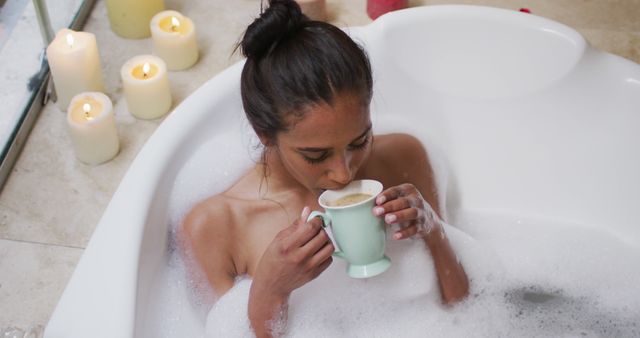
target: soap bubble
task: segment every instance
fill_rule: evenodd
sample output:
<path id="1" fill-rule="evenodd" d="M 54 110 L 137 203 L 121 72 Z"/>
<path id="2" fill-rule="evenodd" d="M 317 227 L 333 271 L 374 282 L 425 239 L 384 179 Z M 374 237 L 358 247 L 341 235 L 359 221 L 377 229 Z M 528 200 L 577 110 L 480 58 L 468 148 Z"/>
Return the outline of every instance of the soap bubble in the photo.
<path id="1" fill-rule="evenodd" d="M 350 279 L 345 272 L 345 262 L 338 259 L 319 277 L 291 294 L 285 337 L 497 337 L 598 337 L 603 336 L 640 337 L 640 269 L 635 268 L 640 260 L 640 248 L 622 242 L 606 231 L 549 219 L 468 210 L 452 211 L 445 226 L 447 236 L 470 279 L 471 287 L 469 298 L 454 306 L 442 306 L 432 258 L 421 240 L 388 241 L 387 255 L 392 259 L 392 267 L 381 275 L 368 279 Z M 180 250 L 171 250 L 166 271 L 160 273 L 154 294 L 160 304 L 152 317 L 153 337 L 191 336 L 196 337 L 253 337 L 246 313 L 252 279 L 239 277 L 233 288 L 219 299 L 206 294 L 212 290 L 198 288 L 204 278 L 187 269 L 194 261 L 180 255 Z M 201 200 L 226 189 L 259 160 L 260 147 L 255 144 L 257 138 L 244 126 L 236 130 L 228 130 L 195 149 L 178 175 L 171 195 L 170 214 L 172 229 L 178 226 L 185 213 Z M 415 135 L 425 144 L 433 163 L 442 206 L 447 197 L 447 158 L 419 131 L 420 125 L 403 125 L 401 121 L 379 115 L 374 123 L 376 133 L 405 132 Z"/>

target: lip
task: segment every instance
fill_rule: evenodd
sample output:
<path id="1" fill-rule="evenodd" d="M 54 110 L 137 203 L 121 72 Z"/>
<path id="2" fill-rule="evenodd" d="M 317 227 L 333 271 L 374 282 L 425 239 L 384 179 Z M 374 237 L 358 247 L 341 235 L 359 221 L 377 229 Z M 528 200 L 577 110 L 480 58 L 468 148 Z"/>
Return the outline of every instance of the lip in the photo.
<path id="1" fill-rule="evenodd" d="M 322 188 L 323 192 L 327 190 L 341 190 L 343 189 L 351 183 L 351 180 L 349 183 L 326 188 Z"/>
<path id="2" fill-rule="evenodd" d="M 317 196 L 319 196 L 323 193 L 328 190 L 332 190 L 336 191 L 344 189 L 346 187 L 354 181 L 352 180 L 349 181 L 349 182 L 345 184 L 332 186 L 319 188 L 316 188 L 317 194 Z"/>

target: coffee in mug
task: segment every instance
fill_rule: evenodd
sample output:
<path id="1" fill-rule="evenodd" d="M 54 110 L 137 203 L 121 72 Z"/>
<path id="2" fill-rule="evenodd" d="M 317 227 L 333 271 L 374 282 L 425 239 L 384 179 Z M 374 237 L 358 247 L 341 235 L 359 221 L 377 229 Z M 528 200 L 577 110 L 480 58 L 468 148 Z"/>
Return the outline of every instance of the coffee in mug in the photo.
<path id="1" fill-rule="evenodd" d="M 368 199 L 373 196 L 372 195 L 363 193 L 353 193 L 355 194 L 350 194 L 333 201 L 330 201 L 329 204 L 331 206 L 346 206 L 358 203 Z"/>
<path id="2" fill-rule="evenodd" d="M 318 203 L 324 208 L 324 212 L 314 211 L 309 215 L 308 220 L 317 217 L 322 217 L 324 225 L 330 227 L 337 246 L 334 256 L 344 259 L 348 262 L 347 273 L 352 278 L 367 278 L 381 274 L 390 267 L 391 261 L 385 254 L 385 246 L 386 234 L 383 220 L 373 214 L 372 210 L 375 205 L 375 197 L 382 192 L 383 187 L 380 182 L 373 180 L 356 180 L 339 190 L 327 190 L 319 196 Z"/>

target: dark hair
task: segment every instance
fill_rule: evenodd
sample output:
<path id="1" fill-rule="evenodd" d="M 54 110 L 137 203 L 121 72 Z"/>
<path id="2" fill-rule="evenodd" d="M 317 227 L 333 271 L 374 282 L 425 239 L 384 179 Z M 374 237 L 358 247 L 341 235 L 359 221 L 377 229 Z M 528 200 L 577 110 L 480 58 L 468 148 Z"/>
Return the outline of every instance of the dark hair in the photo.
<path id="1" fill-rule="evenodd" d="M 328 23 L 310 20 L 302 13 L 298 4 L 292 0 L 270 0 L 269 5 L 253 23 L 249 25 L 240 44 L 243 55 L 247 57 L 241 76 L 241 91 L 243 106 L 249 121 L 258 135 L 273 139 L 277 133 L 287 129 L 286 117 L 292 114 L 297 117 L 301 117 L 306 107 L 324 103 L 331 105 L 336 95 L 345 93 L 362 96 L 363 104 L 369 104 L 372 94 L 372 82 L 371 67 L 367 56 L 362 48 L 340 29 Z"/>

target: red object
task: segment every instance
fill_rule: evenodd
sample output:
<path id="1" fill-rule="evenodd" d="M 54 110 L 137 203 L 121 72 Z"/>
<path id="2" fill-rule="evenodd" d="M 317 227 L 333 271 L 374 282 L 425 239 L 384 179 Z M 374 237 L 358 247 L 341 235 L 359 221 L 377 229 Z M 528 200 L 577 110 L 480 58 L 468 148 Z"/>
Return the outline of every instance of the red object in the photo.
<path id="1" fill-rule="evenodd" d="M 531 11 L 527 8 L 520 8 L 519 11 L 522 12 L 526 13 L 531 14 Z"/>
<path id="2" fill-rule="evenodd" d="M 388 12 L 400 9 L 406 8 L 408 5 L 408 0 L 367 0 L 367 13 L 371 19 L 375 19 L 380 16 Z"/>

